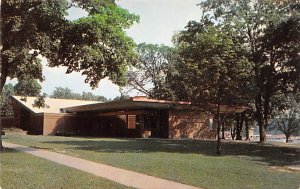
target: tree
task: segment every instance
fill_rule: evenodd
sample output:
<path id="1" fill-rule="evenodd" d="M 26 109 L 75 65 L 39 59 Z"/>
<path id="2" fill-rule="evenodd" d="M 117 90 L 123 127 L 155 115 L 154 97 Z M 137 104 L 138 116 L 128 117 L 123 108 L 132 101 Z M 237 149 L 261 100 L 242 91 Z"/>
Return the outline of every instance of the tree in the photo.
<path id="1" fill-rule="evenodd" d="M 295 0 L 283 1 L 270 1 L 266 0 L 260 1 L 253 1 L 247 0 L 237 1 L 233 0 L 219 1 L 208 0 L 201 3 L 204 13 L 204 18 L 224 28 L 229 27 L 238 38 L 243 47 L 246 51 L 245 55 L 252 64 L 251 90 L 249 92 L 252 94 L 255 105 L 255 118 L 259 127 L 260 133 L 260 141 L 263 142 L 266 140 L 266 130 L 272 113 L 272 96 L 282 93 L 286 94 L 299 89 L 299 46 L 300 42 L 299 25 L 299 12 L 300 6 L 299 1 Z"/>
<path id="2" fill-rule="evenodd" d="M 14 87 L 13 85 L 9 83 L 10 84 L 5 84 L 1 95 L 0 108 L 1 106 L 1 117 L 4 117 L 9 115 L 13 115 L 13 110 L 10 98 L 11 95 L 14 95 Z"/>
<path id="3" fill-rule="evenodd" d="M 47 94 L 45 93 L 41 94 L 43 95 L 38 95 L 36 99 L 34 101 L 33 107 L 42 108 L 50 108 L 50 106 L 45 103 L 45 99 L 47 96 Z"/>
<path id="4" fill-rule="evenodd" d="M 8 116 L 6 115 L 11 115 L 13 114 L 13 110 L 9 96 L 14 94 L 14 88 L 12 84 L 5 84 L 1 93 L 0 100 L 0 151 L 3 151 L 2 138 L 1 133 L 2 129 L 1 124 L 1 117 Z"/>
<path id="5" fill-rule="evenodd" d="M 1 50 L 0 91 L 1 93 L 7 77 L 21 79 L 37 79 L 43 82 L 42 67 L 38 55 L 45 57 L 48 62 L 48 66 L 67 66 L 67 74 L 76 71 L 81 71 L 86 77 L 85 82 L 89 83 L 92 88 L 96 87 L 101 79 L 107 77 L 117 84 L 124 84 L 127 66 L 135 62 L 136 58 L 134 50 L 135 45 L 132 39 L 127 36 L 124 30 L 130 27 L 134 22 L 138 21 L 138 17 L 119 7 L 112 0 L 74 0 L 70 1 L 64 0 L 51 0 L 47 1 L 39 0 L 18 1 L 12 0 L 3 0 L 1 3 Z M 85 10 L 90 14 L 86 17 L 73 21 L 66 20 L 67 8 L 75 6 Z"/>
<path id="6" fill-rule="evenodd" d="M 77 99 L 81 98 L 80 94 L 78 93 L 73 93 L 72 90 L 66 87 L 65 88 L 61 87 L 56 87 L 55 89 L 50 96 L 52 98 L 68 99 Z"/>
<path id="7" fill-rule="evenodd" d="M 17 83 L 14 87 L 15 95 L 26 96 L 38 96 L 40 93 L 42 88 L 40 84 L 35 80 L 33 79 L 30 79 L 26 80 L 22 80 Z"/>
<path id="8" fill-rule="evenodd" d="M 107 99 L 103 96 L 101 96 L 95 95 L 90 92 L 83 92 L 82 94 L 76 93 L 75 93 L 70 89 L 66 87 L 65 88 L 61 87 L 56 87 L 52 94 L 50 96 L 51 98 L 68 99 L 86 100 L 95 101 L 107 101 Z"/>
<path id="9" fill-rule="evenodd" d="M 103 96 L 94 95 L 93 93 L 89 92 L 83 92 L 81 95 L 81 100 L 86 100 L 95 101 L 99 101 L 104 102 L 108 100 Z"/>
<path id="10" fill-rule="evenodd" d="M 175 82 L 180 81 L 181 90 L 185 90 L 187 98 L 193 102 L 201 105 L 206 108 L 212 104 L 216 104 L 217 134 L 218 139 L 217 148 L 217 154 L 221 155 L 221 138 L 220 134 L 221 130 L 221 121 L 220 108 L 221 104 L 236 103 L 238 93 L 233 91 L 240 86 L 241 81 L 245 78 L 248 64 L 247 60 L 243 53 L 243 49 L 237 45 L 235 37 L 230 34 L 231 32 L 215 25 L 211 22 L 208 22 L 204 19 L 199 22 L 190 22 L 184 31 L 183 31 L 177 36 L 176 43 L 182 61 L 179 65 L 178 69 L 180 69 L 179 73 Z M 178 90 L 177 86 L 174 90 Z"/>
<path id="11" fill-rule="evenodd" d="M 128 72 L 127 77 L 129 90 L 134 89 L 150 97 L 159 99 L 166 98 L 166 92 L 164 91 L 165 87 L 165 80 L 167 75 L 171 70 L 171 68 L 175 53 L 173 48 L 163 45 L 159 45 L 142 43 L 138 45 L 136 50 L 138 55 L 139 60 L 136 66 L 132 70 Z"/>
<path id="12" fill-rule="evenodd" d="M 280 98 L 288 104 L 283 106 L 285 108 L 278 110 L 277 115 L 278 116 L 275 116 L 273 124 L 276 127 L 273 129 L 281 131 L 286 137 L 286 142 L 288 142 L 290 137 L 291 136 L 298 133 L 300 129 L 300 109 L 299 96 L 297 100 L 297 96 L 289 95 L 290 96 L 285 96 L 284 99 Z"/>

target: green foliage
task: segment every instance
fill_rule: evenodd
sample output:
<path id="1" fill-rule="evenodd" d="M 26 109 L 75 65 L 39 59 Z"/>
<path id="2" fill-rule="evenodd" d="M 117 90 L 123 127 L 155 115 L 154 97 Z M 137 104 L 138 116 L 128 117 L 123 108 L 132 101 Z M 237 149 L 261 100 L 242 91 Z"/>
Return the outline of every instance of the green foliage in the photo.
<path id="1" fill-rule="evenodd" d="M 130 27 L 133 23 L 133 22 L 138 20 L 138 17 L 130 14 L 125 10 L 113 5 L 97 8 L 97 12 L 91 14 L 87 17 L 78 19 L 69 25 L 68 29 L 63 35 L 56 60 L 51 62 L 50 66 L 64 65 L 68 67 L 67 73 L 70 73 L 74 71 L 82 71 L 82 75 L 87 75 L 85 82 L 89 83 L 94 88 L 97 86 L 99 81 L 104 78 L 107 77 L 117 84 L 121 85 L 125 85 L 125 75 L 127 70 L 127 66 L 136 62 L 134 49 L 135 45 L 133 40 L 127 36 L 124 30 Z"/>
<path id="2" fill-rule="evenodd" d="M 290 136 L 299 134 L 300 130 L 300 110 L 299 93 L 297 94 L 290 95 L 286 96 L 282 96 L 280 99 L 282 104 L 284 104 L 281 108 L 276 110 L 276 115 L 273 120 L 273 129 L 277 130 L 283 133 L 286 137 L 286 141 L 287 143 Z"/>
<path id="3" fill-rule="evenodd" d="M 26 100 L 26 96 L 38 96 L 40 93 L 42 87 L 40 85 L 36 80 L 30 79 L 28 80 L 22 80 L 20 81 L 14 86 L 10 83 L 4 85 L 3 90 L 1 94 L 1 100 L 0 104 L 1 110 L 1 116 L 6 116 L 13 115 L 13 110 L 12 103 L 10 97 L 12 95 L 17 95 L 25 97 L 22 99 Z"/>
<path id="4" fill-rule="evenodd" d="M 101 96 L 95 95 L 90 92 L 83 92 L 82 94 L 76 93 L 75 93 L 70 89 L 66 87 L 67 88 L 60 87 L 56 87 L 52 94 L 50 96 L 51 98 L 68 99 L 86 100 L 93 101 L 107 101 L 107 99 L 103 96 Z"/>
<path id="5" fill-rule="evenodd" d="M 298 0 L 280 1 L 257 1 L 243 0 L 239 1 L 231 0 L 220 1 L 212 0 L 207 0 L 200 3 L 203 13 L 202 18 L 200 22 L 190 22 L 186 31 L 182 31 L 177 37 L 177 43 L 180 54 L 183 58 L 183 63 L 178 65 L 178 73 L 174 73 L 174 79 L 180 83 L 174 83 L 172 88 L 176 89 L 178 85 L 183 88 L 184 93 L 180 92 L 178 98 L 185 98 L 205 100 L 207 97 L 209 102 L 213 101 L 218 93 L 223 95 L 224 102 L 235 103 L 245 103 L 254 102 L 255 110 L 255 117 L 260 129 L 261 141 L 265 141 L 266 137 L 265 129 L 272 114 L 275 106 L 272 101 L 273 97 L 277 95 L 290 93 L 299 90 L 299 65 L 300 31 L 299 27 L 300 23 L 300 4 Z"/>
<path id="6" fill-rule="evenodd" d="M 189 100 L 193 102 L 201 104 L 218 103 L 219 99 L 222 104 L 236 104 L 241 103 L 240 95 L 237 91 L 232 89 L 239 87 L 248 76 L 249 62 L 245 56 L 240 44 L 236 42 L 235 36 L 229 35 L 230 31 L 206 22 L 203 20 L 200 22 L 191 22 L 187 25 L 186 30 L 183 31 L 176 36 L 175 41 L 178 52 L 183 61 L 176 65 L 178 71 L 173 73 L 172 77 L 174 82 L 171 86 L 173 90 L 175 90 L 179 100 Z"/>
<path id="7" fill-rule="evenodd" d="M 0 104 L 1 110 L 1 117 L 4 116 L 14 115 L 13 114 L 13 109 L 10 98 L 11 95 L 14 95 L 14 87 L 10 82 L 9 84 L 5 84 L 3 90 L 1 94 Z"/>
<path id="8" fill-rule="evenodd" d="M 42 88 L 41 86 L 36 80 L 32 79 L 26 79 L 22 80 L 18 80 L 20 81 L 14 86 L 15 95 L 24 96 L 38 96 L 40 93 Z"/>
<path id="9" fill-rule="evenodd" d="M 68 67 L 67 74 L 76 71 L 82 71 L 82 74 L 87 76 L 85 81 L 95 88 L 101 79 L 108 77 L 117 84 L 124 84 L 128 64 L 135 63 L 135 53 L 133 49 L 135 46 L 133 40 L 126 35 L 124 30 L 130 27 L 134 22 L 138 21 L 138 17 L 119 7 L 115 3 L 110 1 L 94 0 L 83 1 L 77 0 L 72 1 L 62 0 L 58 1 L 54 0 L 44 1 L 40 0 L 32 1 L 22 1 L 4 0 L 1 5 L 2 31 L 2 44 L 1 59 L 2 63 L 0 87 L 1 91 L 7 77 L 23 80 L 23 78 L 44 80 L 42 73 L 42 67 L 38 55 L 44 56 L 48 61 L 48 66 L 58 66 L 62 65 Z M 70 21 L 65 18 L 69 7 L 74 6 L 82 8 L 89 12 L 89 16 L 74 21 Z"/>
<path id="10" fill-rule="evenodd" d="M 139 44 L 136 50 L 139 58 L 137 65 L 128 72 L 127 77 L 128 84 L 129 90 L 134 89 L 149 96 L 153 98 L 157 98 L 161 99 L 165 98 L 169 98 L 172 96 L 168 92 L 166 85 L 166 78 L 168 73 L 172 71 L 172 67 L 176 56 L 176 54 L 173 48 L 163 45 L 158 45 L 142 43 L 143 44 Z"/>
<path id="11" fill-rule="evenodd" d="M 45 99 L 47 96 L 47 94 L 43 93 L 42 95 L 38 95 L 36 99 L 34 101 L 33 107 L 42 108 L 50 108 L 50 106 L 45 103 Z"/>

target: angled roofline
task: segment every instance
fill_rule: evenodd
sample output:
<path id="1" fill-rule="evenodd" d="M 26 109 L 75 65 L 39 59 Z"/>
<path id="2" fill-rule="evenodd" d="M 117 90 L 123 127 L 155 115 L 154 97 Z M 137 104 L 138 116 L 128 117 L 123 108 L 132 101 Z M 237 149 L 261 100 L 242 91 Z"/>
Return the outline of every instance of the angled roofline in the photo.
<path id="1" fill-rule="evenodd" d="M 155 100 L 147 101 L 146 101 L 139 99 L 135 99 L 134 97 L 130 97 L 132 98 L 120 100 L 101 103 L 92 104 L 79 106 L 74 106 L 65 108 L 61 108 L 61 111 L 66 113 L 81 112 L 90 112 L 101 111 L 105 112 L 110 111 L 115 111 L 127 109 L 129 110 L 141 108 L 165 109 L 169 108 L 170 104 L 164 101 L 159 102 Z"/>
<path id="2" fill-rule="evenodd" d="M 183 109 L 187 108 L 193 110 L 207 111 L 198 105 L 190 103 L 192 102 L 174 101 L 160 100 L 152 99 L 142 96 L 137 96 L 135 97 L 131 97 L 127 99 L 120 100 L 101 103 L 92 104 L 76 106 L 61 108 L 61 112 L 69 113 L 84 112 L 103 112 L 122 111 L 127 110 L 148 109 L 178 109 L 183 108 Z M 221 113 L 240 113 L 252 108 L 246 106 L 228 105 L 221 105 Z M 216 105 L 210 105 L 209 110 L 211 112 L 216 112 Z"/>
<path id="3" fill-rule="evenodd" d="M 36 112 L 32 110 L 32 109 L 28 107 L 24 104 L 18 101 L 21 101 L 15 97 L 17 96 L 11 95 L 10 94 L 10 98 L 12 98 L 14 100 L 24 108 L 32 113 L 37 114 L 41 113 L 40 112 Z"/>

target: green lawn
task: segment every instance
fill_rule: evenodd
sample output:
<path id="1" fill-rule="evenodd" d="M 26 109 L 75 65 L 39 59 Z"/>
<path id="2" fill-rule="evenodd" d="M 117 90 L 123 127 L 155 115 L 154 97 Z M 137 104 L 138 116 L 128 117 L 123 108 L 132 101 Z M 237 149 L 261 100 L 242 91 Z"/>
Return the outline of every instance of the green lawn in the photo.
<path id="1" fill-rule="evenodd" d="M 107 164 L 179 182 L 205 188 L 222 188 L 226 189 L 239 188 L 268 188 L 272 189 L 281 188 L 293 188 L 298 189 L 300 186 L 300 172 L 294 172 L 287 169 L 286 166 L 299 163 L 299 145 L 282 145 L 280 146 L 273 144 L 262 145 L 253 143 L 239 142 L 227 142 L 223 144 L 224 151 L 223 156 L 219 157 L 215 156 L 216 147 L 215 142 L 209 141 L 183 140 L 138 139 L 114 139 L 92 138 L 45 136 L 6 135 L 4 140 L 10 142 L 41 148 L 45 148 L 51 150 L 76 156 L 93 161 Z"/>
<path id="2" fill-rule="evenodd" d="M 4 152 L 0 154 L 0 186 L 4 189 L 46 189 L 93 189 L 93 188 L 97 189 L 101 188 L 105 189 L 110 188 L 114 189 L 121 188 L 125 188 L 127 187 L 118 184 L 95 176 L 87 173 L 60 165 L 37 157 L 32 156 L 28 154 L 8 149 L 6 148 Z"/>

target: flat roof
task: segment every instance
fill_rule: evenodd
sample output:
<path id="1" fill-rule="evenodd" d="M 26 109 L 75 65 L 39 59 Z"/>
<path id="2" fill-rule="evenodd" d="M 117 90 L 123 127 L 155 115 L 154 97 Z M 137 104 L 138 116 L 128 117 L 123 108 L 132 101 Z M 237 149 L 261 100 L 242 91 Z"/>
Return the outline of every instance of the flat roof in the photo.
<path id="1" fill-rule="evenodd" d="M 144 96 L 131 97 L 127 99 L 120 100 L 107 102 L 91 101 L 79 100 L 61 99 L 57 99 L 46 97 L 44 103 L 50 107 L 43 108 L 33 107 L 34 102 L 38 97 L 26 97 L 26 101 L 22 100 L 25 97 L 17 96 L 10 96 L 25 108 L 30 111 L 34 113 L 61 113 L 100 112 L 128 111 L 132 110 L 149 109 L 177 109 L 194 110 L 203 111 L 204 109 L 196 105 L 192 105 L 190 102 L 176 101 L 172 101 L 162 100 L 150 99 Z M 219 108 L 221 113 L 241 113 L 251 108 L 245 106 L 227 105 L 223 105 Z M 210 107 L 210 111 L 216 112 L 217 106 L 212 104 Z"/>
<path id="2" fill-rule="evenodd" d="M 37 107 L 33 107 L 34 101 L 38 98 L 36 97 L 27 97 L 15 96 L 11 96 L 11 97 L 25 108 L 30 111 L 34 113 L 61 113 L 61 108 L 67 107 L 72 105 L 77 106 L 91 104 L 99 103 L 99 101 L 90 101 L 80 100 L 62 99 L 58 99 L 46 97 L 45 100 L 45 104 L 49 106 L 48 108 L 42 108 L 44 107 L 39 108 Z M 25 100 L 26 98 L 26 102 Z"/>
<path id="3" fill-rule="evenodd" d="M 201 110 L 201 107 L 193 105 L 189 102 L 177 101 L 172 101 L 162 100 L 150 99 L 144 96 L 138 96 L 122 100 L 99 103 L 85 105 L 66 107 L 68 108 L 61 108 L 62 112 L 68 113 L 81 112 L 107 112 L 127 110 L 148 109 L 164 109 L 175 108 L 181 109 L 179 108 L 184 108 L 192 110 Z M 251 108 L 244 106 L 236 106 L 222 105 L 220 109 L 221 113 L 240 113 Z M 216 111 L 216 105 L 212 105 L 211 108 L 214 111 Z"/>
<path id="4" fill-rule="evenodd" d="M 150 99 L 145 97 L 138 96 L 136 97 L 132 97 L 127 99 L 102 103 L 89 104 L 89 105 L 74 106 L 60 109 L 64 112 L 72 113 L 73 112 L 97 112 L 95 111 L 102 112 L 114 111 L 125 110 L 148 109 L 166 109 L 173 105 L 190 105 L 190 103 L 186 102 L 180 102 L 161 100 Z"/>

